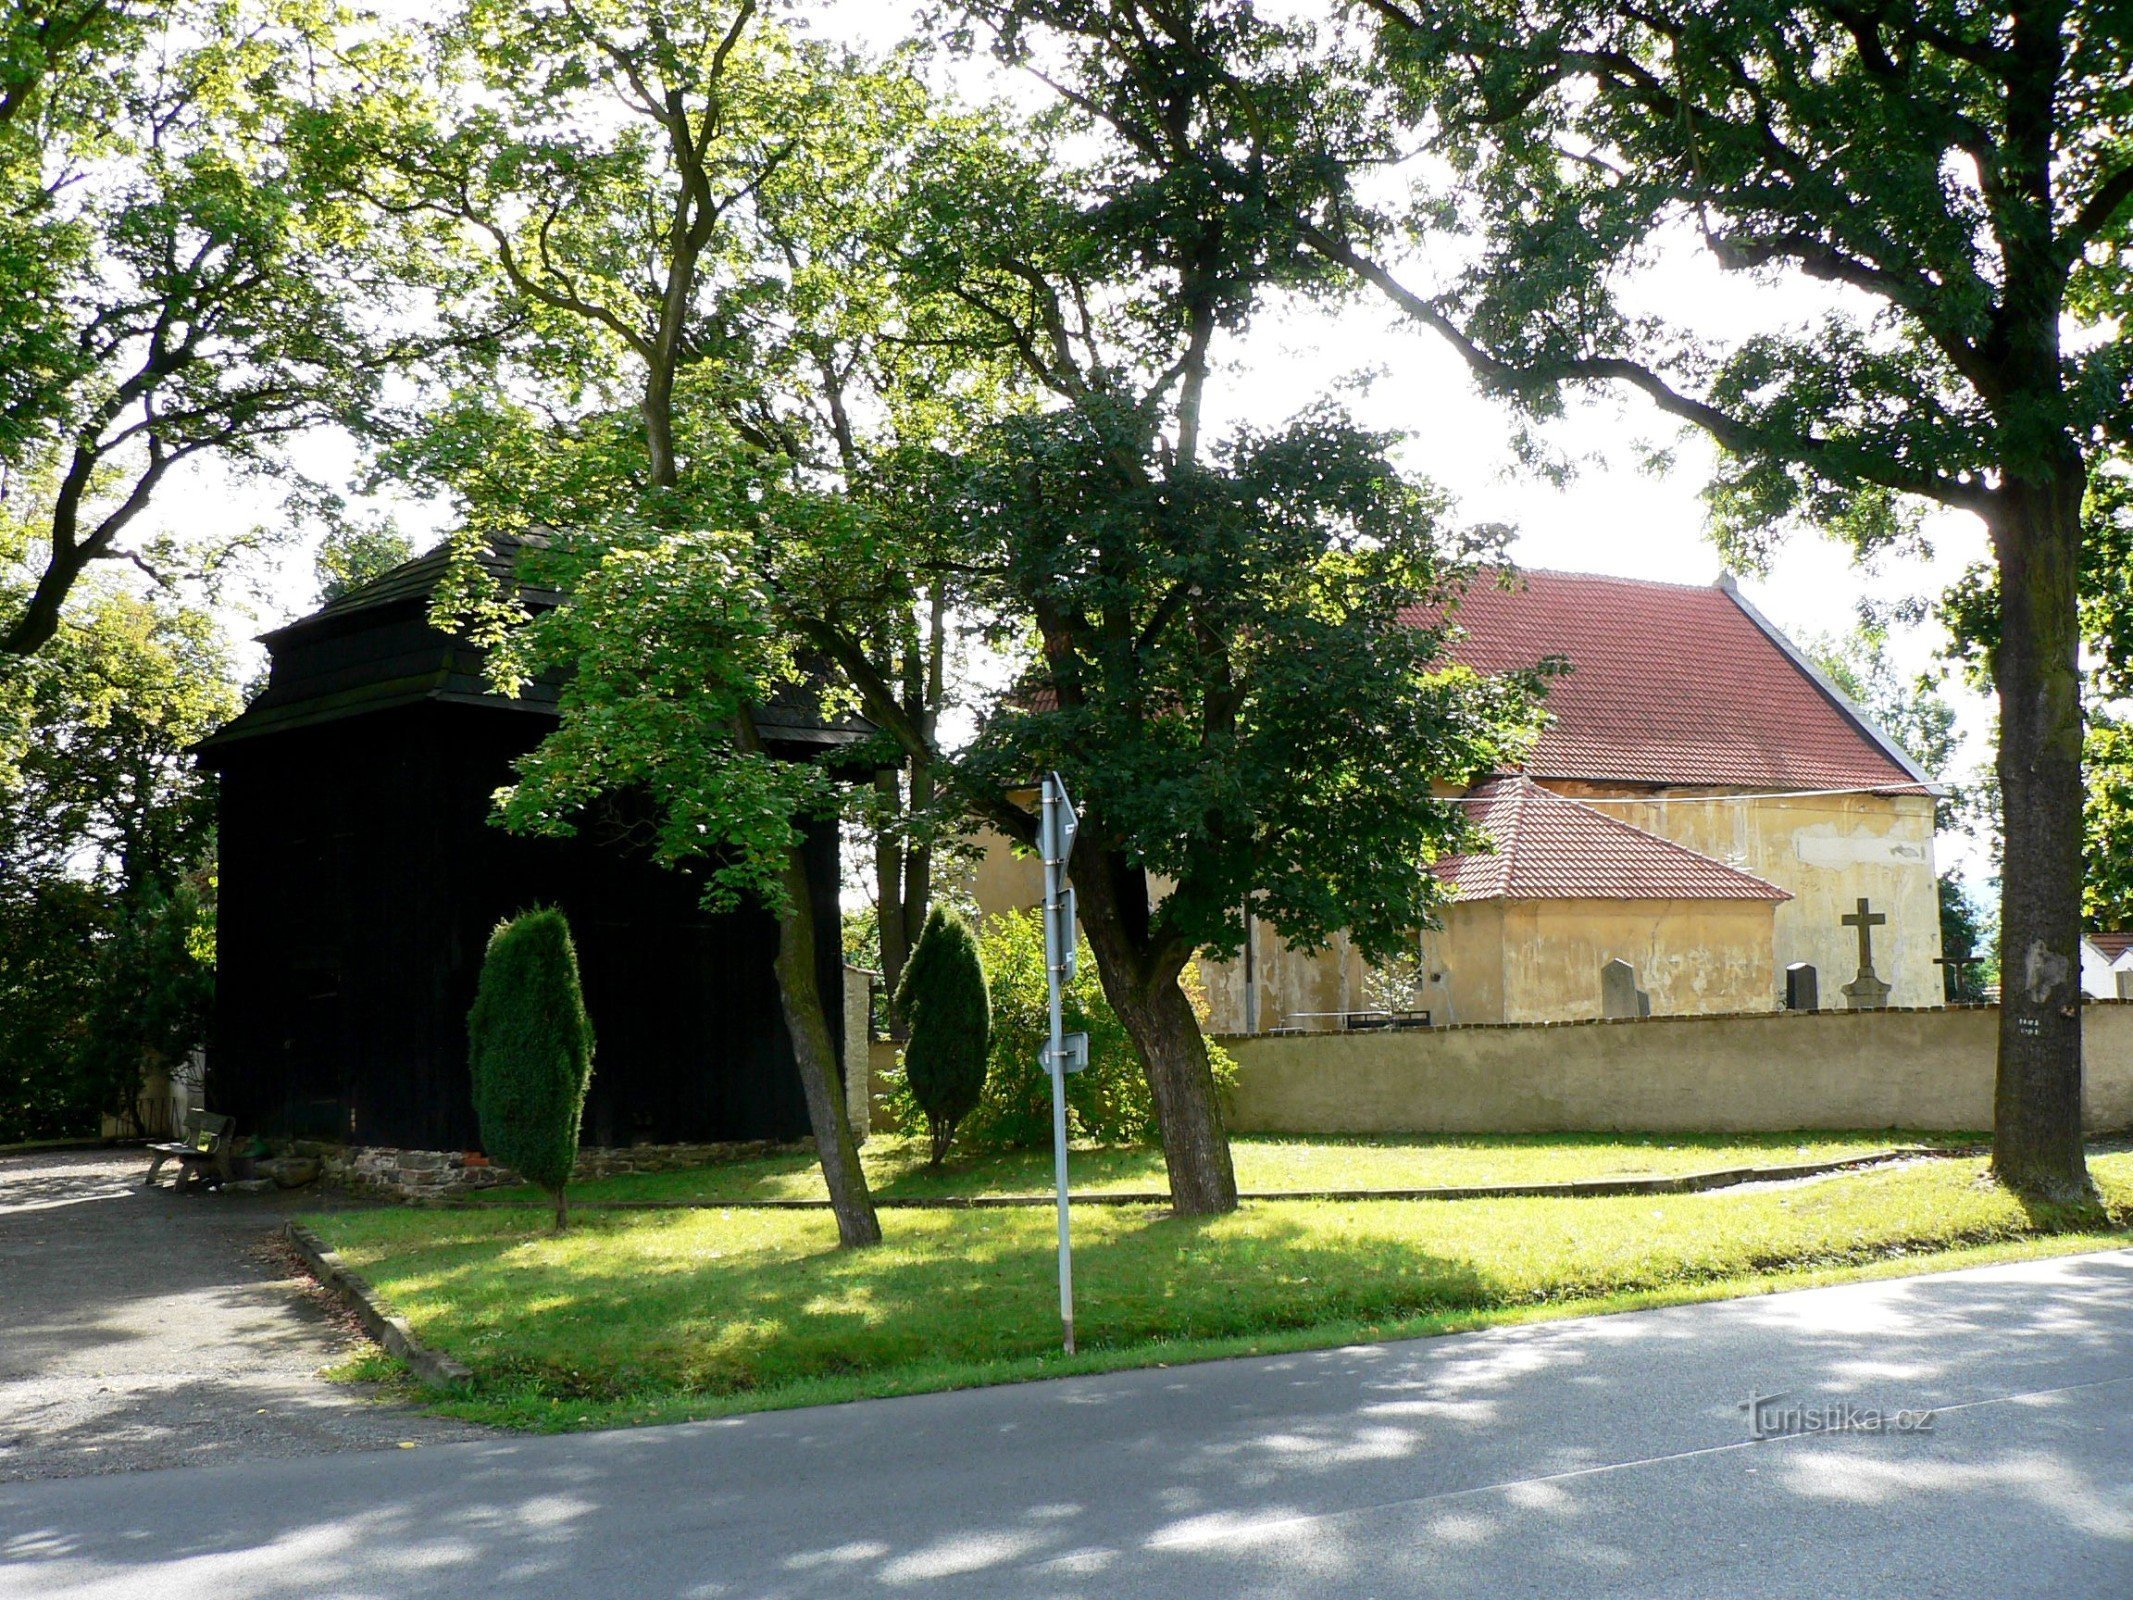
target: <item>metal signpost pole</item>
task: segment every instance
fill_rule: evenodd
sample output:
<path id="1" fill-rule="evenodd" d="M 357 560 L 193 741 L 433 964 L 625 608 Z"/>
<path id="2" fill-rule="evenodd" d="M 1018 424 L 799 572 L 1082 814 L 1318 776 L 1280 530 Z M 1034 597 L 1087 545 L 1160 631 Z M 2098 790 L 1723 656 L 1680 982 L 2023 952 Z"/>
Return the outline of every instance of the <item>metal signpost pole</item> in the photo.
<path id="1" fill-rule="evenodd" d="M 1058 1276 L 1065 1354 L 1075 1352 L 1067 1156 L 1067 1127 L 1064 1077 L 1073 1068 L 1063 1027 L 1063 988 L 1073 977 L 1076 946 L 1072 891 L 1066 885 L 1066 866 L 1078 820 L 1057 773 L 1044 777 L 1040 845 L 1045 867 L 1045 935 L 1049 1012 L 1049 1035 L 1045 1056 L 1052 1087 L 1058 1231 Z"/>

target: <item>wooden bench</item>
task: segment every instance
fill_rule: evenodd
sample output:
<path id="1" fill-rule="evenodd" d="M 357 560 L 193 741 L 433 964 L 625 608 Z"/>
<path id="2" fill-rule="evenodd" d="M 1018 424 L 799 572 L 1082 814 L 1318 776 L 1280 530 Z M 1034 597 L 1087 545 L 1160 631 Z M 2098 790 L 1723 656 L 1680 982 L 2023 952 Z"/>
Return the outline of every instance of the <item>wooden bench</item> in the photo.
<path id="1" fill-rule="evenodd" d="M 177 1159 L 182 1171 L 175 1187 L 183 1191 L 197 1183 L 210 1187 L 219 1186 L 230 1179 L 229 1145 L 234 1123 L 232 1118 L 195 1109 L 187 1111 L 182 1140 L 148 1145 L 153 1158 L 144 1184 L 152 1185 L 166 1160 Z"/>

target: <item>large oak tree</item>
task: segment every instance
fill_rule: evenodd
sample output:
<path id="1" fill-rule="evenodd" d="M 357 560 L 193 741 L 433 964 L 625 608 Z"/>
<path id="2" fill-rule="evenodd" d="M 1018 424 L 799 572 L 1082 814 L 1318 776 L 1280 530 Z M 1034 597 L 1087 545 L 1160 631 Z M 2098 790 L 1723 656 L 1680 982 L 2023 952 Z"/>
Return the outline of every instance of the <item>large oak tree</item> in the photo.
<path id="1" fill-rule="evenodd" d="M 2004 799 L 2003 996 L 1993 1164 L 2005 1182 L 2034 1194 L 2083 1193 L 2079 936 L 2082 877 L 2082 717 L 2077 596 L 2084 499 L 2097 463 L 2133 431 L 2133 332 L 2125 318 L 2133 276 L 2133 31 L 2112 3 L 1772 3 L 1768 0 L 1662 0 L 1623 7 L 1572 0 L 1372 0 L 1353 9 L 1369 27 L 1316 54 L 1328 82 L 1323 149 L 1357 178 L 1336 198 L 1300 197 L 1307 244 L 1450 342 L 1488 389 L 1541 416 L 1581 389 L 1624 388 L 1713 437 L 1723 454 L 1711 497 L 1722 539 L 1740 551 L 1794 519 L 1820 523 L 1869 551 L 1909 535 L 1922 505 L 1973 513 L 1988 530 L 1995 556 L 1993 677 L 2000 698 L 1999 778 Z M 1766 284 L 1804 278 L 1831 286 L 1833 309 L 1813 326 L 1718 336 L 1636 300 L 1636 270 L 1665 248 L 1701 247 L 1724 269 Z M 1428 148 L 1414 191 L 1394 205 L 1349 152 L 1374 125 L 1378 160 Z M 1472 250 L 1434 278 L 1406 263 L 1406 247 L 1455 216 L 1473 229 Z"/>

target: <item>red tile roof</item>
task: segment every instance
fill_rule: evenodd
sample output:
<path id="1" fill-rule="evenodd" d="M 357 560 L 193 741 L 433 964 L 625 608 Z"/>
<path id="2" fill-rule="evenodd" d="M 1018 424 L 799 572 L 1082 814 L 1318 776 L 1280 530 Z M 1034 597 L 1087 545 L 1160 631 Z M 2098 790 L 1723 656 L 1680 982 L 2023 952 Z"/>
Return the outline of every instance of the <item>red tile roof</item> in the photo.
<path id="1" fill-rule="evenodd" d="M 1855 712 L 1839 701 L 1729 586 L 1694 587 L 1582 574 L 1522 570 L 1509 591 L 1482 580 L 1462 598 L 1451 618 L 1464 633 L 1449 647 L 1454 658 L 1485 673 L 1532 667 L 1551 655 L 1567 659 L 1571 670 L 1549 682 L 1546 702 L 1553 719 L 1524 769 L 1533 777 L 1780 789 L 1894 789 L 1919 792 L 1919 781 Z M 1435 614 L 1416 610 L 1408 618 L 1419 623 Z"/>
<path id="2" fill-rule="evenodd" d="M 1469 794 L 1470 818 L 1491 840 L 1495 853 L 1446 857 L 1434 864 L 1437 874 L 1454 887 L 1457 899 L 1746 899 L 1778 901 L 1793 897 L 1774 884 L 1544 789 L 1521 776 L 1488 781 Z"/>
<path id="3" fill-rule="evenodd" d="M 2133 949 L 2133 931 L 2115 931 L 2092 933 L 2085 936 L 2108 960 L 2114 963 L 2129 949 Z"/>

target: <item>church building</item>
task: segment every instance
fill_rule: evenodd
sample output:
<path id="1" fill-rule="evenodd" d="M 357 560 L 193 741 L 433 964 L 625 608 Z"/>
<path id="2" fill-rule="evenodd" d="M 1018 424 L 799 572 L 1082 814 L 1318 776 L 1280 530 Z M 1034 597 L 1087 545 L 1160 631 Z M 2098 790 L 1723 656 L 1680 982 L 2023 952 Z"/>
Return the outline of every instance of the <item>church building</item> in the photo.
<path id="1" fill-rule="evenodd" d="M 1437 1025 L 1567 1021 L 1620 1013 L 1603 993 L 1603 968 L 1626 962 L 1641 1011 L 1665 1015 L 1771 1010 L 1784 1005 L 1787 968 L 1812 966 L 1823 1008 L 1875 1002 L 1904 1007 L 1943 1003 L 1932 784 L 1914 762 L 1743 596 L 1731 577 L 1700 587 L 1530 570 L 1505 587 L 1478 583 L 1458 604 L 1452 657 L 1486 674 L 1563 660 L 1546 693 L 1549 722 L 1521 772 L 1498 775 L 1463 796 L 1493 851 L 1435 863 L 1455 894 L 1438 927 L 1418 935 L 1418 977 L 1409 1003 Z M 1339 1027 L 1383 1004 L 1383 989 L 1344 940 L 1306 956 L 1259 927 L 1242 958 L 1202 965 L 1216 1032 Z M 1844 992 L 1860 975 L 1862 949 L 1873 970 L 1856 995 Z"/>

